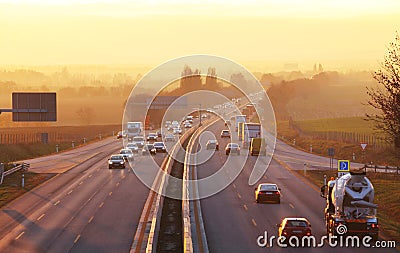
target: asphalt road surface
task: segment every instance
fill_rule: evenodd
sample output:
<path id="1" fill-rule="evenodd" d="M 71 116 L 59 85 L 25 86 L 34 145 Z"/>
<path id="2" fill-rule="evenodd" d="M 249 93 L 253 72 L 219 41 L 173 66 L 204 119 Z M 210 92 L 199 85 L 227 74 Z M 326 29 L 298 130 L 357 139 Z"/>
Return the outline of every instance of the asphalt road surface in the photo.
<path id="1" fill-rule="evenodd" d="M 393 249 L 388 250 L 360 248 L 331 248 L 326 240 L 324 248 L 282 248 L 277 246 L 276 239 L 265 247 L 258 246 L 257 241 L 258 237 L 267 233 L 269 238 L 277 235 L 277 224 L 285 217 L 306 217 L 312 225 L 312 232 L 319 244 L 321 236 L 326 235 L 325 230 L 324 216 L 325 200 L 319 196 L 319 191 L 300 179 L 292 172 L 273 159 L 267 171 L 257 184 L 263 182 L 277 183 L 281 190 L 281 204 L 259 204 L 255 203 L 254 191 L 255 185 L 248 185 L 249 177 L 252 171 L 256 158 L 250 156 L 244 164 L 243 169 L 236 178 L 237 169 L 245 159 L 243 155 L 239 156 L 233 155 L 229 156 L 225 155 L 224 146 L 231 140 L 219 138 L 219 134 L 224 127 L 222 121 L 210 126 L 207 130 L 214 133 L 220 145 L 220 151 L 207 151 L 214 152 L 209 160 L 197 167 L 198 178 L 206 178 L 219 170 L 225 165 L 228 169 L 224 173 L 226 178 L 235 180 L 228 187 L 216 194 L 201 200 L 201 206 L 207 240 L 210 252 L 291 252 L 378 252 L 398 252 Z M 321 163 L 326 162 L 329 167 L 329 159 L 323 158 L 305 153 L 292 148 L 281 142 L 278 142 L 276 156 L 286 160 L 298 162 L 305 158 L 308 162 Z M 200 195 L 209 190 L 199 186 Z"/>
<path id="2" fill-rule="evenodd" d="M 122 146 L 122 140 L 108 139 L 103 141 L 52 156 L 40 158 L 28 161 L 33 165 L 32 171 L 41 172 L 61 172 L 50 180 L 0 209 L 0 252 L 129 252 L 141 213 L 144 204 L 149 192 L 148 188 L 142 184 L 132 171 L 130 165 L 125 169 L 108 170 L 107 160 L 111 154 L 117 153 Z M 146 170 L 151 166 L 157 166 L 150 157 L 143 157 L 139 155 L 135 157 L 133 165 Z M 161 154 L 157 154 L 155 160 L 160 164 L 165 156 Z"/>

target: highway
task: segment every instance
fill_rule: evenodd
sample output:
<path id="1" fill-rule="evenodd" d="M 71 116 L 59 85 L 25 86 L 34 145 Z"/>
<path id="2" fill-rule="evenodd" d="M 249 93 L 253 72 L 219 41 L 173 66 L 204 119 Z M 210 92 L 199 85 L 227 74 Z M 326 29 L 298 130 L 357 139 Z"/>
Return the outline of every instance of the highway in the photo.
<path id="1" fill-rule="evenodd" d="M 61 172 L 54 177 L 40 186 L 18 198 L 2 208 L 0 212 L 0 252 L 128 252 L 131 246 L 144 203 L 150 190 L 142 184 L 132 171 L 129 166 L 125 169 L 108 170 L 107 160 L 111 154 L 117 153 L 122 146 L 122 141 L 113 138 L 52 156 L 34 159 L 29 161 L 33 166 L 33 171 L 48 172 Z M 156 166 L 150 157 L 135 156 L 134 165 L 147 170 L 150 166 Z M 156 158 L 158 165 L 162 162 L 164 155 L 157 153 Z"/>
<path id="2" fill-rule="evenodd" d="M 143 185 L 130 168 L 109 170 L 107 160 L 110 155 L 118 152 L 122 145 L 122 141 L 110 138 L 89 145 L 50 156 L 29 160 L 33 172 L 50 173 L 58 173 L 53 178 L 0 209 L 0 252 L 129 252 L 143 211 L 143 207 L 149 194 L 149 189 Z M 367 252 L 367 248 L 330 248 L 325 240 L 325 248 L 280 248 L 275 240 L 263 247 L 258 246 L 257 239 L 267 231 L 268 237 L 277 236 L 277 224 L 285 217 L 294 216 L 305 217 L 311 222 L 313 235 L 319 240 L 325 233 L 325 225 L 323 215 L 325 200 L 319 196 L 318 188 L 299 178 L 290 168 L 302 169 L 304 160 L 314 168 L 329 165 L 329 159 L 300 151 L 278 141 L 274 158 L 265 174 L 259 181 L 277 183 L 281 190 L 282 196 L 280 204 L 256 204 L 254 198 L 254 186 L 247 184 L 257 157 L 248 157 L 246 161 L 243 156 L 225 156 L 224 147 L 231 140 L 219 138 L 219 134 L 224 127 L 223 122 L 219 121 L 207 128 L 208 134 L 213 133 L 219 142 L 220 151 L 207 150 L 204 154 L 210 158 L 196 167 L 198 179 L 205 178 L 225 167 L 221 174 L 224 178 L 233 180 L 228 187 L 214 195 L 201 200 L 201 209 L 209 252 L 279 252 L 283 251 L 310 252 Z M 154 157 L 158 165 L 149 157 L 136 156 L 133 165 L 137 169 L 149 170 L 162 163 L 166 155 L 158 154 Z M 200 195 L 218 187 L 219 181 L 206 189 L 199 186 Z M 206 138 L 200 136 L 200 142 L 204 148 Z M 244 168 L 236 178 L 242 163 Z M 380 250 L 386 252 L 397 252 L 393 250 Z"/>
<path id="3" fill-rule="evenodd" d="M 317 245 L 322 236 L 326 234 L 325 229 L 324 217 L 325 199 L 321 198 L 317 189 L 299 178 L 288 169 L 286 164 L 273 159 L 267 171 L 261 180 L 257 183 L 266 182 L 276 183 L 281 189 L 281 204 L 255 204 L 254 187 L 247 184 L 256 158 L 250 156 L 247 160 L 242 172 L 227 188 L 215 195 L 201 200 L 201 206 L 208 246 L 210 252 L 278 252 L 282 251 L 309 252 L 362 252 L 370 251 L 365 248 L 330 248 L 325 240 L 325 248 L 280 248 L 275 241 L 263 248 L 257 245 L 257 238 L 267 232 L 269 237 L 273 235 L 277 237 L 277 229 L 276 224 L 280 222 L 282 218 L 291 216 L 306 217 L 312 225 L 312 233 L 317 239 Z M 197 166 L 198 178 L 205 178 L 218 171 L 224 165 L 235 169 L 244 160 L 244 156 L 229 156 L 228 161 L 224 151 L 225 144 L 230 140 L 220 138 L 219 134 L 224 127 L 220 121 L 207 129 L 215 134 L 220 145 L 220 151 L 216 151 L 207 162 Z M 296 150 L 281 142 L 278 142 L 275 155 L 281 159 L 306 157 L 310 163 L 311 161 L 318 163 L 327 159 Z M 234 170 L 225 172 L 227 178 L 234 178 Z M 199 185 L 200 194 L 208 191 Z M 392 249 L 384 252 L 397 252 Z"/>

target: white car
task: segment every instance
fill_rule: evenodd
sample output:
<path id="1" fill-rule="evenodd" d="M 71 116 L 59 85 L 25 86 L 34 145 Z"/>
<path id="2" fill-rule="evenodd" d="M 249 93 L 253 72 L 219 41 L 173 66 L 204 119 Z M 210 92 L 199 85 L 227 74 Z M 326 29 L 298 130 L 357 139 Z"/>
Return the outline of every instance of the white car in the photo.
<path id="1" fill-rule="evenodd" d="M 187 121 L 184 125 L 185 128 L 191 128 L 192 126 L 192 124 L 188 122 Z"/>
<path id="2" fill-rule="evenodd" d="M 122 155 L 126 161 L 131 160 L 135 159 L 134 158 L 133 155 L 134 157 L 132 150 L 130 149 L 121 149 L 120 151 L 120 155 Z"/>
<path id="3" fill-rule="evenodd" d="M 170 134 L 168 134 L 164 137 L 164 141 L 167 142 L 174 142 L 175 140 L 175 139 L 174 135 Z"/>
<path id="4" fill-rule="evenodd" d="M 182 132 L 181 128 L 177 127 L 173 129 L 173 134 L 181 134 Z"/>
<path id="5" fill-rule="evenodd" d="M 128 149 L 132 150 L 133 153 L 138 153 L 139 149 L 138 145 L 135 143 L 129 143 L 126 145 L 126 149 Z"/>
<path id="6" fill-rule="evenodd" d="M 139 147 L 137 148 L 142 148 L 145 142 L 144 137 L 142 136 L 137 136 L 133 137 L 132 143 L 134 143 Z"/>

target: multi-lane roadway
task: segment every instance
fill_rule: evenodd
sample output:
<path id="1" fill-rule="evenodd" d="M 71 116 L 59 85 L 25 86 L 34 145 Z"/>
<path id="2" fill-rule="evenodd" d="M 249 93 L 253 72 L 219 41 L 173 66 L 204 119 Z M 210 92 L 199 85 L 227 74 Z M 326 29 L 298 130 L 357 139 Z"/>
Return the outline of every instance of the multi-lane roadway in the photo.
<path id="1" fill-rule="evenodd" d="M 125 169 L 108 170 L 107 160 L 111 154 L 116 153 L 122 148 L 122 141 L 113 138 L 78 149 L 48 157 L 30 160 L 33 169 L 42 172 L 60 172 L 56 176 L 0 209 L 0 252 L 129 252 L 141 212 L 149 191 L 134 174 L 129 166 Z M 155 165 L 151 158 L 136 156 L 133 166 L 147 167 Z M 160 154 L 154 157 L 160 164 L 164 156 Z"/>
<path id="2" fill-rule="evenodd" d="M 268 237 L 277 236 L 277 225 L 285 217 L 306 217 L 312 225 L 312 232 L 319 244 L 321 236 L 326 235 L 324 217 L 325 199 L 321 198 L 318 189 L 305 180 L 301 180 L 291 169 L 302 160 L 316 166 L 327 161 L 329 166 L 329 159 L 306 153 L 295 149 L 281 142 L 277 142 L 275 157 L 271 162 L 267 171 L 258 183 L 266 182 L 275 183 L 281 188 L 281 204 L 257 204 L 255 200 L 254 187 L 248 183 L 250 175 L 257 157 L 249 156 L 239 176 L 235 178 L 236 170 L 226 170 L 225 175 L 228 179 L 233 178 L 233 182 L 221 192 L 201 200 L 202 215 L 208 246 L 210 252 L 268 252 L 272 251 L 319 252 L 366 252 L 367 248 L 331 248 L 325 239 L 323 248 L 280 248 L 275 239 L 263 247 L 258 246 L 257 239 L 267 233 Z M 209 127 L 207 131 L 214 133 L 220 144 L 220 151 L 209 151 L 214 153 L 207 162 L 196 167 L 198 178 L 205 178 L 215 173 L 223 166 L 234 168 L 241 165 L 244 156 L 226 155 L 223 149 L 227 143 L 232 141 L 225 138 L 219 138 L 219 134 L 225 127 L 221 121 Z M 207 191 L 199 185 L 200 194 Z M 289 168 L 288 163 L 293 163 Z"/>
<path id="3" fill-rule="evenodd" d="M 129 252 L 149 191 L 136 176 L 130 166 L 122 170 L 108 170 L 107 160 L 111 154 L 118 152 L 122 147 L 122 141 L 114 139 L 107 139 L 100 142 L 66 152 L 29 161 L 33 171 L 58 174 L 50 180 L 0 209 L 0 252 Z M 326 233 L 323 215 L 325 200 L 320 197 L 318 188 L 299 178 L 290 168 L 301 169 L 304 162 L 313 167 L 330 165 L 328 159 L 299 151 L 281 142 L 277 142 L 274 158 L 258 183 L 263 182 L 277 183 L 281 190 L 282 195 L 280 204 L 256 204 L 254 196 L 254 185 L 249 185 L 249 178 L 253 170 L 257 157 L 229 156 L 225 155 L 224 148 L 229 139 L 220 139 L 219 134 L 225 127 L 222 120 L 206 128 L 209 135 L 214 134 L 219 141 L 220 151 L 206 151 L 208 160 L 196 166 L 197 178 L 205 178 L 217 172 L 222 168 L 226 168 L 221 174 L 224 179 L 233 181 L 226 188 L 211 196 L 201 199 L 201 212 L 209 252 L 265 252 L 269 251 L 338 252 L 366 252 L 366 248 L 330 248 L 325 241 L 325 248 L 283 249 L 276 245 L 276 239 L 261 248 L 257 243 L 257 239 L 267 233 L 268 237 L 277 236 L 277 225 L 283 217 L 293 216 L 305 217 L 312 223 L 312 231 L 318 240 Z M 145 170 L 156 165 L 150 157 L 135 156 L 134 167 Z M 165 156 L 158 153 L 154 158 L 157 164 L 161 164 Z M 200 194 L 210 190 L 199 185 Z M 200 138 L 203 147 L 207 138 Z M 239 169 L 241 173 L 236 177 Z"/>

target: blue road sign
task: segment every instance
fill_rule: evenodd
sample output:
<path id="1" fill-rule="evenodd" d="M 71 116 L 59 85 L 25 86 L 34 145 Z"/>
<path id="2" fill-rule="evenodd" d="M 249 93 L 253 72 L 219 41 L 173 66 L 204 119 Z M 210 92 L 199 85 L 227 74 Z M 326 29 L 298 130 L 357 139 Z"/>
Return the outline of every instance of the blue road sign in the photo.
<path id="1" fill-rule="evenodd" d="M 349 172 L 350 170 L 350 161 L 348 160 L 338 160 L 338 172 Z"/>

